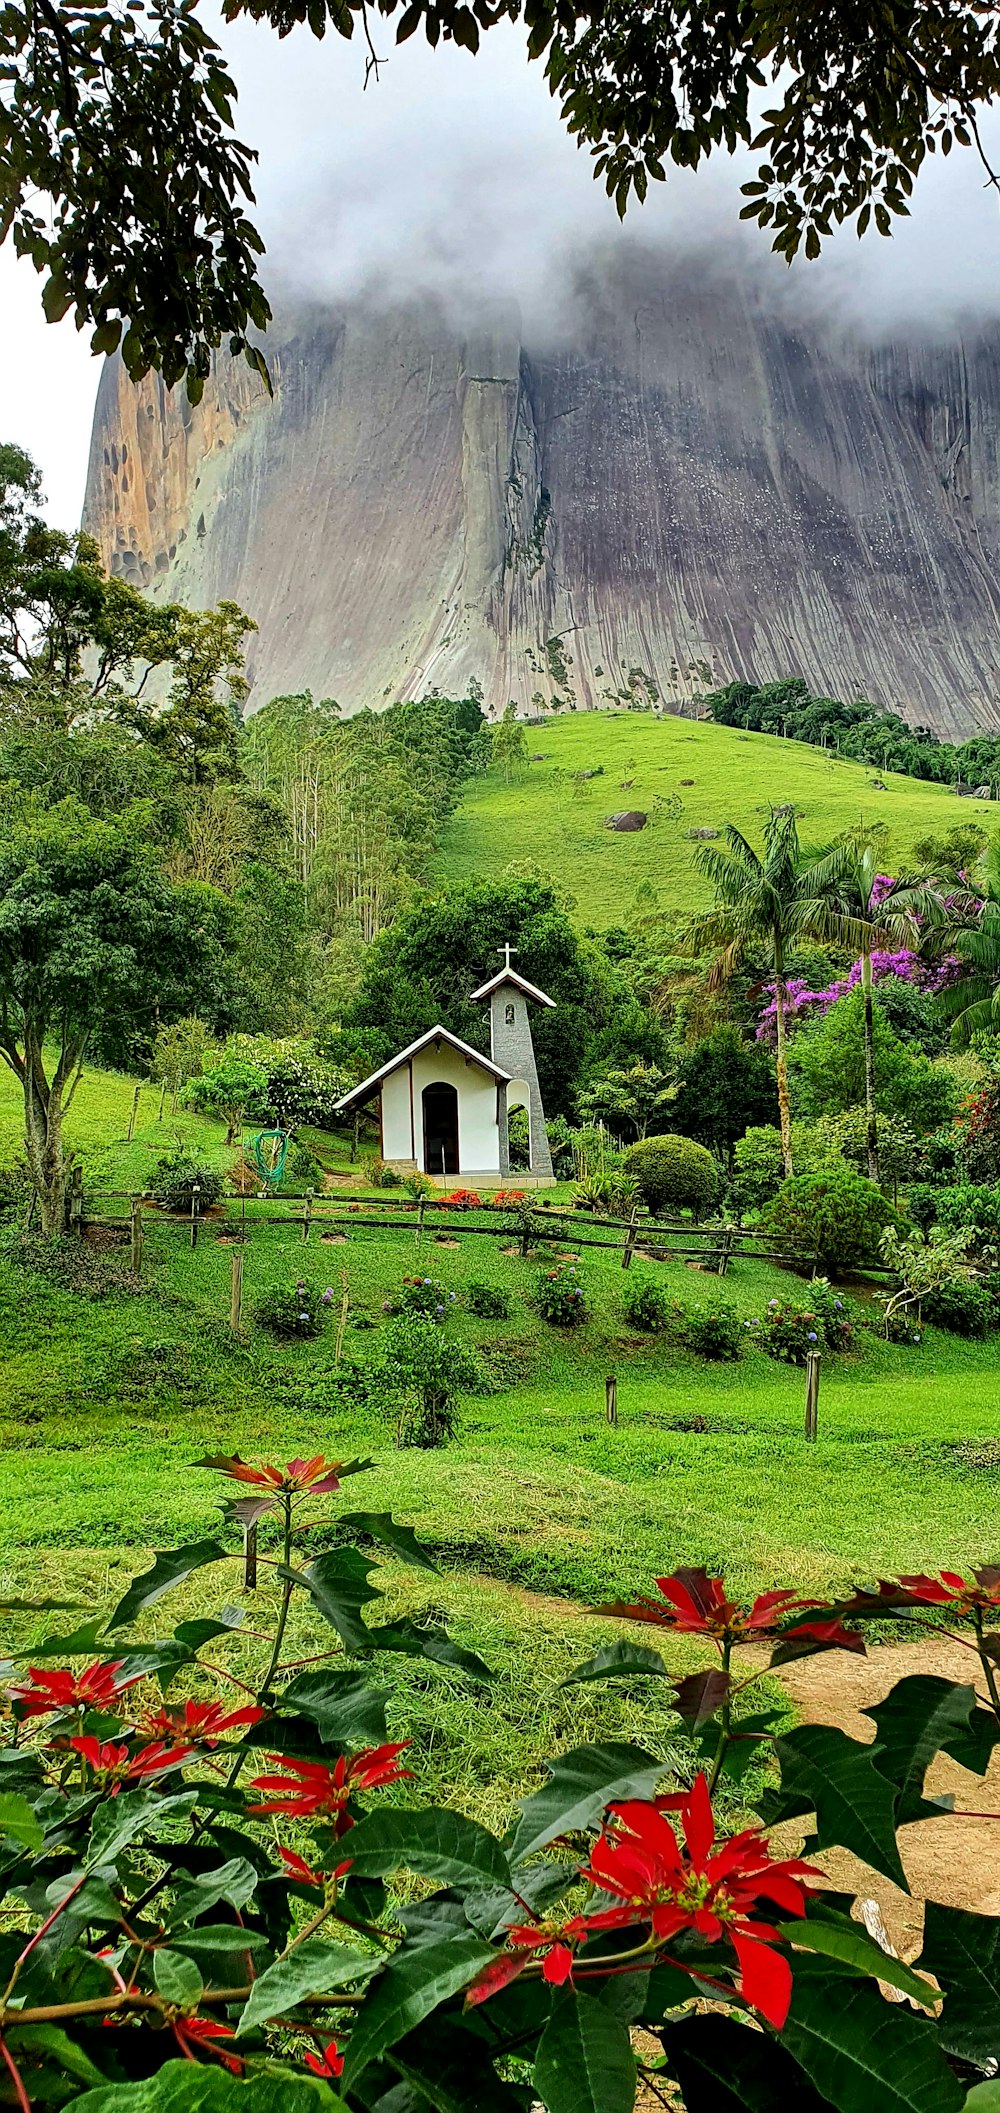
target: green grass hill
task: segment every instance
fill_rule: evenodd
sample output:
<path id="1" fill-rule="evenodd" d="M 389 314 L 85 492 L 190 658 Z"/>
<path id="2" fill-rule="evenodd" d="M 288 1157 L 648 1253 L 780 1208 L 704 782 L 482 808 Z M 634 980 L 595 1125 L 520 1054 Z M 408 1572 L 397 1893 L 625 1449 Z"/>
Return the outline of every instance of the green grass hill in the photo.
<path id="1" fill-rule="evenodd" d="M 769 807 L 794 801 L 804 842 L 823 842 L 860 820 L 887 825 L 887 861 L 902 862 L 920 837 L 990 813 L 944 787 L 890 774 L 876 790 L 876 772 L 805 744 L 680 718 L 623 713 L 587 713 L 526 729 L 530 761 L 508 782 L 498 769 L 470 782 L 445 832 L 435 877 L 450 884 L 502 871 L 511 861 L 532 861 L 576 896 L 579 920 L 602 928 L 623 918 L 641 884 L 652 884 L 666 908 L 687 908 L 707 899 L 707 889 L 694 868 L 692 831 L 734 823 L 756 840 Z M 618 834 L 605 827 L 606 816 L 627 809 L 645 810 L 651 821 L 640 833 Z M 578 774 L 599 769 L 604 775 L 585 779 Z"/>

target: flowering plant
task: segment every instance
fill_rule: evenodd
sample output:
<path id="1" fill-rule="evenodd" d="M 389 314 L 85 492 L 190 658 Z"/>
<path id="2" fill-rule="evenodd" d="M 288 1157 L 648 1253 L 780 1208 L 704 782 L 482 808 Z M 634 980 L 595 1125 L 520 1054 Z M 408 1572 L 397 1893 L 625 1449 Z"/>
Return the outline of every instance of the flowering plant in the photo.
<path id="1" fill-rule="evenodd" d="M 773 1298 L 760 1316 L 747 1325 L 755 1331 L 768 1355 L 780 1361 L 804 1364 L 808 1353 L 821 1347 L 825 1340 L 824 1318 L 815 1303 L 801 1304 L 793 1300 Z M 845 1324 L 849 1338 L 849 1324 Z"/>
<path id="2" fill-rule="evenodd" d="M 392 1315 L 408 1313 L 420 1314 L 439 1322 L 445 1318 L 448 1308 L 456 1302 L 456 1293 L 448 1291 L 442 1282 L 429 1276 L 411 1274 L 403 1278 L 400 1291 L 392 1298 L 383 1302 L 383 1310 Z"/>
<path id="3" fill-rule="evenodd" d="M 541 1272 L 536 1280 L 535 1302 L 540 1313 L 552 1325 L 570 1327 L 579 1325 L 588 1318 L 585 1292 L 575 1265 L 559 1264 L 554 1268 Z"/>
<path id="4" fill-rule="evenodd" d="M 482 1208 L 482 1198 L 476 1191 L 465 1188 L 459 1188 L 440 1199 L 441 1207 L 456 1210 L 469 1210 Z"/>
<path id="5" fill-rule="evenodd" d="M 330 1286 L 321 1290 L 299 1278 L 291 1287 L 276 1287 L 264 1293 L 254 1302 L 253 1315 L 257 1324 L 279 1339 L 311 1339 L 320 1335 L 326 1323 L 328 1309 L 336 1295 Z"/>

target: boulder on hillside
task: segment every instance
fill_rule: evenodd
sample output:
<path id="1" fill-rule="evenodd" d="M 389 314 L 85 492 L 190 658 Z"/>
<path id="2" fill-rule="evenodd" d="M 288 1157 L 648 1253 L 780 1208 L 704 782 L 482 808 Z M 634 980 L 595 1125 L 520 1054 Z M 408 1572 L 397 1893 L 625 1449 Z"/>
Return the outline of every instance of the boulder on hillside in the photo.
<path id="1" fill-rule="evenodd" d="M 637 832 L 647 825 L 648 817 L 647 813 L 635 810 L 628 810 L 606 817 L 605 826 L 610 829 L 622 833 Z"/>

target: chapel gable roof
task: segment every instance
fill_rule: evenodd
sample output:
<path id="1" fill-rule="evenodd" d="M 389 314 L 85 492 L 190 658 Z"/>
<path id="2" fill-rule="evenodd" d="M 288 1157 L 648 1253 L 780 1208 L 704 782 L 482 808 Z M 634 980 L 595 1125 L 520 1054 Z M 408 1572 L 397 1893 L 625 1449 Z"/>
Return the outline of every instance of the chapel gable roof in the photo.
<path id="1" fill-rule="evenodd" d="M 340 1112 L 370 1097 L 381 1085 L 387 1077 L 406 1064 L 430 1044 L 438 1045 L 443 1042 L 463 1056 L 465 1060 L 488 1074 L 499 1083 L 508 1084 L 512 1075 L 439 1024 L 426 1032 L 335 1103 L 335 1112 Z"/>
<path id="2" fill-rule="evenodd" d="M 510 967 L 505 966 L 479 988 L 470 994 L 470 1002 L 490 996 L 496 990 L 506 984 L 513 985 L 526 995 L 547 1007 L 554 1008 L 556 1002 Z"/>

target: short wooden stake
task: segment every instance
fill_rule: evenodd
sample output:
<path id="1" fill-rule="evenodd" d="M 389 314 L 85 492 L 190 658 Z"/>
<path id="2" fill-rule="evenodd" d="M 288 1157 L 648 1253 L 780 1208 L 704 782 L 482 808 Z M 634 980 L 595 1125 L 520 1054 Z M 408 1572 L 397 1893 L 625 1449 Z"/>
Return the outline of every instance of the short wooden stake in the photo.
<path id="1" fill-rule="evenodd" d="M 606 1412 L 607 1422 L 613 1426 L 617 1425 L 617 1380 L 615 1375 L 609 1375 L 606 1379 Z"/>
<path id="2" fill-rule="evenodd" d="M 141 1084 L 137 1083 L 134 1090 L 132 1105 L 128 1126 L 126 1142 L 130 1144 L 133 1139 L 141 1091 Z"/>
<path id="3" fill-rule="evenodd" d="M 718 1256 L 717 1273 L 720 1278 L 724 1278 L 727 1272 L 733 1244 L 733 1231 L 731 1226 L 727 1225 L 723 1228 L 720 1248 Z"/>
<path id="4" fill-rule="evenodd" d="M 310 1188 L 305 1194 L 302 1224 L 302 1238 L 303 1244 L 307 1244 L 309 1237 L 312 1201 L 314 1192 Z"/>
<path id="5" fill-rule="evenodd" d="M 422 1244 L 424 1226 L 425 1200 L 422 1195 L 418 1201 L 417 1227 L 415 1239 L 418 1250 Z"/>
<path id="6" fill-rule="evenodd" d="M 244 1590 L 248 1592 L 257 1590 L 257 1523 L 251 1523 L 244 1527 Z"/>
<path id="7" fill-rule="evenodd" d="M 625 1271 L 630 1267 L 633 1256 L 637 1216 L 637 1207 L 633 1206 L 622 1257 L 622 1267 Z"/>
<path id="8" fill-rule="evenodd" d="M 808 1442 L 815 1442 L 817 1438 L 819 1389 L 820 1381 L 820 1354 L 816 1351 L 808 1351 L 806 1359 L 805 1437 Z"/>
<path id="9" fill-rule="evenodd" d="M 132 1199 L 130 1209 L 130 1266 L 133 1274 L 137 1276 L 141 1274 L 144 1240 L 143 1211 L 143 1198 L 139 1196 Z"/>
<path id="10" fill-rule="evenodd" d="M 230 1321 L 231 1331 L 235 1334 L 239 1332 L 241 1324 L 241 1317 L 244 1256 L 242 1246 L 233 1249 L 232 1258 Z"/>
<path id="11" fill-rule="evenodd" d="M 195 1184 L 192 1190 L 191 1203 L 190 1245 L 193 1250 L 197 1246 L 199 1213 L 200 1184 Z"/>
<path id="12" fill-rule="evenodd" d="M 84 1226 L 83 1172 L 81 1164 L 74 1164 L 71 1170 L 68 1204 L 68 1222 L 69 1230 L 82 1237 Z"/>
<path id="13" fill-rule="evenodd" d="M 162 1122 L 163 1118 L 166 1089 L 166 1079 L 161 1083 L 161 1088 L 157 1120 L 158 1122 Z"/>
<path id="14" fill-rule="evenodd" d="M 348 1274 L 345 1268 L 341 1273 L 342 1291 L 342 1297 L 335 1353 L 335 1365 L 339 1366 L 342 1354 L 344 1337 L 349 1308 L 350 1298 Z"/>

